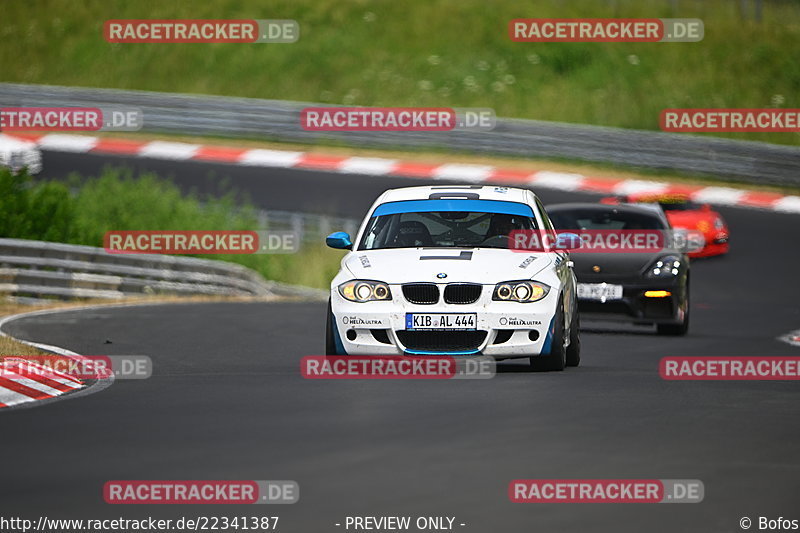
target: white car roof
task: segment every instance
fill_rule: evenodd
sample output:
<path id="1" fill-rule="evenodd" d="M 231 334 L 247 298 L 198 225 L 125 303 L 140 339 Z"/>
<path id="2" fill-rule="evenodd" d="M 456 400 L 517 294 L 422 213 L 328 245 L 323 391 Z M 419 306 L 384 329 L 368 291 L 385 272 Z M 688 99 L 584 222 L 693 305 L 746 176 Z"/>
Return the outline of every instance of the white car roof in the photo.
<path id="1" fill-rule="evenodd" d="M 382 203 L 409 200 L 428 200 L 432 194 L 451 193 L 455 195 L 467 193 L 473 193 L 478 195 L 480 199 L 527 203 L 527 195 L 530 191 L 525 189 L 497 186 L 461 185 L 437 185 L 433 186 L 420 186 L 391 189 L 384 192 L 376 203 Z"/>

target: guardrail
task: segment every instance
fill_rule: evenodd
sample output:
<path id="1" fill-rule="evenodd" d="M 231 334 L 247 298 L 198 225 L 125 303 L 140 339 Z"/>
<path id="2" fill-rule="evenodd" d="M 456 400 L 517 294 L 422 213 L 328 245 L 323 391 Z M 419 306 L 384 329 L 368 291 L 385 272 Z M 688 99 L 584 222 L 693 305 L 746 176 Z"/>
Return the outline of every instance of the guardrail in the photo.
<path id="1" fill-rule="evenodd" d="M 37 299 L 43 297 L 71 299 L 80 298 L 114 299 L 152 294 L 258 296 L 287 296 L 320 299 L 324 291 L 266 281 L 256 272 L 240 265 L 220 261 L 163 255 L 109 254 L 103 248 L 19 239 L 0 239 L 0 293 L 11 294 L 19 298 Z"/>
<path id="2" fill-rule="evenodd" d="M 360 222 L 358 219 L 296 212 L 269 210 L 258 210 L 258 226 L 260 230 L 275 231 L 291 231 L 296 235 L 301 245 L 321 245 L 329 234 L 335 231 L 347 231 L 352 237 L 357 233 Z"/>
<path id="3" fill-rule="evenodd" d="M 0 88 L 0 106 L 125 106 L 141 108 L 144 116 L 143 131 L 185 134 L 259 138 L 291 142 L 313 143 L 325 140 L 331 140 L 357 146 L 396 148 L 442 148 L 459 151 L 525 157 L 565 158 L 711 175 L 723 179 L 763 184 L 800 186 L 800 147 L 679 134 L 527 120 L 498 119 L 494 131 L 406 132 L 313 132 L 300 128 L 300 110 L 311 104 L 259 99 L 189 95 L 182 94 L 1 83 Z"/>

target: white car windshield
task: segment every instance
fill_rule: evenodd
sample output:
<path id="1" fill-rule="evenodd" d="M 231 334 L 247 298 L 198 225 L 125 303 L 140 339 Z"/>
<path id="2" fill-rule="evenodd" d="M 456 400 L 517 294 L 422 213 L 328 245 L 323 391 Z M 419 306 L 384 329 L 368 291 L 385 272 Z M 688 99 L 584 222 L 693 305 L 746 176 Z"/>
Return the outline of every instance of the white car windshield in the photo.
<path id="1" fill-rule="evenodd" d="M 509 232 L 517 230 L 529 230 L 538 229 L 535 220 L 531 217 L 517 214 L 464 211 L 450 211 L 432 212 L 410 212 L 396 213 L 372 217 L 360 243 L 359 250 L 370 250 L 391 248 L 442 247 L 446 248 L 463 247 L 509 248 Z"/>

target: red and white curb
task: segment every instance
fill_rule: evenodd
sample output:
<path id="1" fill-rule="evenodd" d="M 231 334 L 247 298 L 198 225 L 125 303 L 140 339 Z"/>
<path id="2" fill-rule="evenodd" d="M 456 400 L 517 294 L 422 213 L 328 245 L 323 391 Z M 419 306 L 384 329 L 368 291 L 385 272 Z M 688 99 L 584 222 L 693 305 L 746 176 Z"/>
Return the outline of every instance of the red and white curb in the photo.
<path id="1" fill-rule="evenodd" d="M 101 391 L 115 382 L 113 373 L 99 378 L 90 383 L 32 362 L 24 358 L 8 357 L 0 363 L 0 412 L 7 408 L 28 407 L 67 398 L 75 398 Z M 3 332 L 2 327 L 11 321 L 23 318 L 84 309 L 93 309 L 101 306 L 84 306 L 73 308 L 36 311 L 7 316 L 0 319 L 0 335 L 53 354 L 80 361 L 85 357 L 61 347 L 17 339 Z"/>
<path id="2" fill-rule="evenodd" d="M 472 183 L 503 184 L 595 193 L 608 195 L 642 193 L 687 194 L 693 201 L 710 204 L 765 209 L 781 212 L 800 214 L 800 196 L 725 187 L 668 183 L 648 180 L 592 178 L 580 174 L 549 171 L 530 171 L 485 165 L 450 163 L 440 164 L 368 157 L 352 157 L 295 151 L 240 148 L 160 141 L 144 141 L 61 134 L 31 135 L 15 134 L 15 136 L 35 142 L 42 150 L 82 153 L 113 154 L 172 160 L 187 160 L 234 164 L 244 166 L 293 168 L 354 174 L 449 180 Z"/>
<path id="3" fill-rule="evenodd" d="M 82 381 L 66 374 L 55 371 L 53 369 L 22 358 L 9 358 L 0 363 L 0 408 L 13 406 L 32 401 L 48 399 L 83 388 L 85 386 Z"/>

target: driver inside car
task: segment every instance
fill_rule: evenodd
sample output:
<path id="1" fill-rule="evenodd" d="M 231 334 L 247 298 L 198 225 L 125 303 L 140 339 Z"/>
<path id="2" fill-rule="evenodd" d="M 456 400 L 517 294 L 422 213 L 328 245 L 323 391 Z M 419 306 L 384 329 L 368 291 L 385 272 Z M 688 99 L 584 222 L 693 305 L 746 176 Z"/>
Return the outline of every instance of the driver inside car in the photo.
<path id="1" fill-rule="evenodd" d="M 530 224 L 525 224 L 524 220 L 520 220 L 515 215 L 503 214 L 494 214 L 491 219 L 490 225 L 485 238 L 482 244 L 488 244 L 496 246 L 501 245 L 508 248 L 509 237 L 512 231 L 530 229 Z"/>

